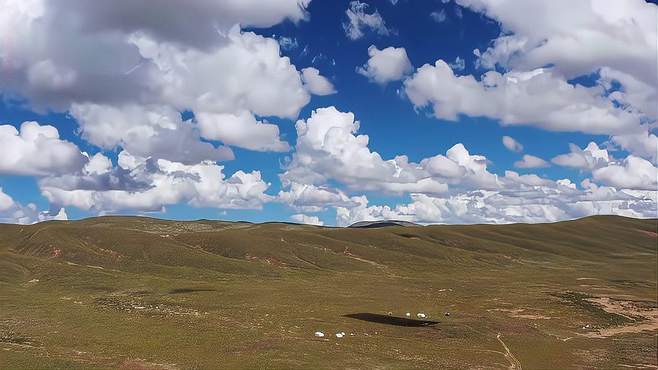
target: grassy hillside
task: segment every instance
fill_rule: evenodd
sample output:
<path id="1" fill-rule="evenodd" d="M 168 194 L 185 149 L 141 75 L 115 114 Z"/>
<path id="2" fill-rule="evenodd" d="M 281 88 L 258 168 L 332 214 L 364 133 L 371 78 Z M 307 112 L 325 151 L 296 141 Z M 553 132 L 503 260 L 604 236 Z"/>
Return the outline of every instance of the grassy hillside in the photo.
<path id="1" fill-rule="evenodd" d="M 13 368 L 409 368 L 558 368 L 656 366 L 656 335 L 658 328 L 658 311 L 656 307 L 657 221 L 607 216 L 550 224 L 540 224 L 357 228 L 326 228 L 279 223 L 256 224 L 207 221 L 184 222 L 135 217 L 103 217 L 71 222 L 52 221 L 30 226 L 0 225 L 0 367 Z"/>

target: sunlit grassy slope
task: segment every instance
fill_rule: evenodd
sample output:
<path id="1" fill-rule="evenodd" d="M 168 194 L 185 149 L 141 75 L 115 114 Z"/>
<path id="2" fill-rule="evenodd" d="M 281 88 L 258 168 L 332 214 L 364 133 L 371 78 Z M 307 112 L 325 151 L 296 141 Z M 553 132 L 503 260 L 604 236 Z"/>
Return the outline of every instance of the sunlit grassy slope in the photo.
<path id="1" fill-rule="evenodd" d="M 257 224 L 208 221 L 180 222 L 137 217 L 104 217 L 68 222 L 48 222 L 30 226 L 0 225 L 0 368 L 423 368 L 563 368 L 656 365 L 656 282 L 657 222 L 609 216 L 550 224 L 540 224 L 357 228 L 325 228 L 279 223 Z M 359 319 L 364 313 L 398 317 L 423 313 L 436 325 L 408 326 Z M 321 339 L 313 335 L 317 330 L 326 334 Z M 336 332 L 346 332 L 345 338 L 334 337 Z"/>

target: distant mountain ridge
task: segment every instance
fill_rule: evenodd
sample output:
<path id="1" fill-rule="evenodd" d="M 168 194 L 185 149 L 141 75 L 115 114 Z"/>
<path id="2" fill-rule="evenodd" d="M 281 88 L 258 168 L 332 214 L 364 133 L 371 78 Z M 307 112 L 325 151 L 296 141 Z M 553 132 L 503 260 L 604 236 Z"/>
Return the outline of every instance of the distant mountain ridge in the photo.
<path id="1" fill-rule="evenodd" d="M 378 228 L 395 226 L 416 227 L 423 226 L 412 222 L 397 220 L 379 220 L 375 221 L 359 221 L 347 227 L 352 228 Z"/>

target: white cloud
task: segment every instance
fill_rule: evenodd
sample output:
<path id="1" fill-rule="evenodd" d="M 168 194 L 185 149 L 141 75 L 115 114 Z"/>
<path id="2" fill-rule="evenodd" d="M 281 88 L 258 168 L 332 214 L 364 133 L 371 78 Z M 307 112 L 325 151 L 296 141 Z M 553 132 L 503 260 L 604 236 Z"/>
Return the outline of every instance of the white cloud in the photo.
<path id="1" fill-rule="evenodd" d="M 406 75 L 410 73 L 413 69 L 410 61 L 404 48 L 387 47 L 387 48 L 380 50 L 372 44 L 368 49 L 369 59 L 362 67 L 357 67 L 357 72 L 367 77 L 372 81 L 381 84 L 385 84 L 392 81 L 400 80 Z"/>
<path id="2" fill-rule="evenodd" d="M 419 163 L 410 162 L 405 155 L 386 160 L 369 148 L 367 135 L 357 135 L 359 123 L 354 118 L 354 114 L 340 112 L 333 107 L 315 110 L 308 119 L 298 121 L 296 126 L 298 137 L 292 159 L 285 167 L 286 171 L 279 176 L 285 189 L 279 193 L 278 199 L 297 209 L 309 212 L 323 211 L 327 206 L 347 208 L 353 208 L 358 199 L 326 185 L 335 182 L 345 186 L 352 191 L 379 191 L 398 194 L 419 193 L 430 195 L 456 194 L 471 191 L 517 191 L 524 187 L 529 187 L 554 185 L 552 181 L 530 174 L 524 176 L 508 170 L 502 177 L 488 171 L 486 157 L 472 154 L 461 144 L 454 145 L 445 154 L 422 159 Z M 532 158 L 526 158 L 524 166 L 529 167 L 548 164 Z"/>
<path id="3" fill-rule="evenodd" d="M 385 36 L 390 34 L 391 30 L 387 28 L 384 20 L 376 9 L 373 13 L 367 13 L 369 5 L 365 3 L 358 1 L 351 1 L 349 7 L 346 11 L 347 21 L 343 23 L 343 28 L 347 37 L 352 40 L 356 40 L 362 38 L 364 35 L 364 30 L 369 29 L 379 34 Z"/>
<path id="4" fill-rule="evenodd" d="M 307 90 L 319 94 L 327 94 L 332 85 L 321 76 L 313 76 L 313 70 L 304 71 L 307 87 L 303 86 L 299 73 L 286 57 L 280 57 L 279 45 L 273 40 L 250 33 L 242 33 L 234 27 L 227 36 L 230 43 L 211 52 L 204 52 L 192 50 L 184 51 L 167 44 L 160 45 L 143 38 L 134 38 L 144 58 L 152 58 L 164 75 L 162 82 L 163 99 L 180 110 L 191 108 L 199 119 L 202 134 L 206 139 L 220 140 L 227 144 L 260 151 L 288 151 L 288 145 L 280 139 L 278 127 L 269 123 L 256 121 L 253 115 L 295 118 L 301 109 L 310 99 Z M 204 159 L 218 159 L 211 156 Z M 213 73 L 221 69 L 221 74 Z"/>
<path id="5" fill-rule="evenodd" d="M 149 1 L 115 1 L 92 6 L 80 0 L 65 0 L 57 4 L 40 0 L 0 0 L 0 38 L 8 41 L 0 50 L 0 60 L 3 70 L 3 84 L 0 91 L 5 97 L 22 99 L 34 108 L 69 112 L 78 122 L 82 138 L 105 150 L 121 150 L 117 168 L 102 153 L 86 158 L 72 145 L 80 159 L 77 166 L 67 167 L 63 150 L 67 143 L 48 133 L 49 144 L 30 158 L 20 159 L 21 171 L 50 176 L 38 180 L 42 193 L 54 206 L 67 205 L 99 212 L 126 210 L 158 210 L 169 204 L 186 203 L 196 206 L 227 208 L 259 208 L 273 197 L 264 193 L 268 186 L 257 172 L 238 171 L 227 177 L 214 161 L 233 159 L 233 152 L 227 147 L 203 140 L 220 140 L 226 144 L 256 150 L 286 151 L 289 145 L 279 138 L 278 127 L 256 117 L 276 117 L 294 119 L 311 98 L 299 72 L 282 53 L 276 40 L 240 30 L 238 24 L 247 27 L 268 27 L 288 19 L 296 22 L 305 18 L 309 0 L 296 0 L 221 2 L 198 2 L 185 8 L 195 22 L 180 22 L 180 4 L 167 0 L 154 9 Z M 180 114 L 189 110 L 196 119 L 183 121 Z"/>
<path id="6" fill-rule="evenodd" d="M 555 181 L 532 174 L 521 175 L 507 170 L 502 177 L 487 171 L 487 159 L 483 156 L 473 155 L 461 144 L 456 144 L 443 155 L 425 158 L 418 164 L 402 161 L 398 157 L 393 161 L 384 161 L 367 147 L 368 141 L 366 135 L 354 136 L 358 126 L 352 114 L 339 112 L 332 108 L 323 108 L 314 112 L 308 120 L 298 122 L 298 141 L 293 159 L 282 178 L 284 185 L 287 181 L 292 190 L 280 192 L 279 199 L 298 209 L 314 212 L 326 209 L 321 205 L 324 201 L 336 208 L 336 223 L 343 226 L 362 220 L 397 219 L 425 223 L 492 223 L 557 221 L 599 214 L 615 214 L 633 217 L 655 217 L 656 200 L 656 169 L 648 161 L 631 156 L 624 161 L 624 165 L 593 173 L 593 180 L 604 185 L 598 185 L 589 180 L 584 181 L 581 190 L 567 178 Z M 291 181 L 324 184 L 333 181 L 348 185 L 348 189 L 366 191 L 375 189 L 410 193 L 413 202 L 396 206 L 382 205 L 369 205 L 366 196 L 350 196 L 339 191 L 316 186 L 310 187 L 312 196 L 297 196 L 305 190 L 305 186 Z M 384 169 L 386 163 L 397 163 L 397 175 L 406 175 L 412 182 L 402 185 L 388 178 Z M 591 143 L 585 151 L 597 161 L 607 159 L 607 151 Z M 519 166 L 526 168 L 549 165 L 544 160 L 526 155 Z M 419 185 L 424 180 L 443 185 L 442 192 L 430 191 Z M 378 183 L 367 176 L 379 172 Z M 368 162 L 370 167 L 353 171 Z M 339 203 L 349 199 L 349 205 Z"/>
<path id="7" fill-rule="evenodd" d="M 30 85 L 34 86 L 35 88 L 47 90 L 54 90 L 65 89 L 71 86 L 75 83 L 77 77 L 75 71 L 69 68 L 56 66 L 51 60 L 42 60 L 29 67 L 27 71 L 27 79 Z"/>
<path id="8" fill-rule="evenodd" d="M 630 155 L 619 163 L 611 163 L 604 167 L 598 168 L 592 171 L 592 175 L 594 179 L 608 185 L 614 186 L 620 188 L 636 189 L 643 190 L 658 191 L 658 169 L 650 162 L 642 158 Z"/>
<path id="9" fill-rule="evenodd" d="M 90 157 L 88 163 L 84 166 L 83 171 L 84 174 L 92 176 L 97 175 L 102 175 L 107 173 L 111 171 L 113 166 L 111 160 L 107 157 L 101 153 L 98 153 Z M 85 152 L 84 154 L 88 156 Z"/>
<path id="10" fill-rule="evenodd" d="M 229 209 L 260 209 L 264 202 L 269 202 L 272 198 L 264 193 L 270 185 L 263 181 L 259 171 L 248 173 L 237 171 L 227 179 L 223 172 L 223 167 L 207 160 L 193 166 L 161 159 L 156 160 L 137 157 L 124 151 L 119 154 L 119 168 L 113 169 L 113 178 L 108 181 L 80 176 L 51 177 L 40 180 L 39 185 L 43 196 L 53 204 L 60 206 L 70 206 L 97 212 L 109 212 L 125 210 L 154 211 L 162 210 L 166 205 L 186 203 L 196 207 L 211 207 Z"/>
<path id="11" fill-rule="evenodd" d="M 544 160 L 538 157 L 528 154 L 524 154 L 521 160 L 514 162 L 514 166 L 518 168 L 526 168 L 524 169 L 532 168 L 536 168 L 547 167 L 551 165 Z"/>
<path id="12" fill-rule="evenodd" d="M 488 68 L 497 63 L 511 69 L 529 70 L 553 64 L 558 72 L 570 78 L 591 73 L 603 66 L 635 76 L 640 81 L 651 81 L 651 85 L 656 86 L 656 60 L 657 30 L 656 25 L 657 7 L 642 0 L 614 1 L 581 1 L 559 0 L 553 1 L 529 0 L 520 5 L 516 1 L 480 0 L 456 0 L 460 4 L 500 22 L 503 32 L 490 48 L 482 53 L 481 62 Z M 527 16 L 533 14 L 542 14 L 541 19 Z M 565 15 L 564 8 L 569 8 L 569 14 Z"/>
<path id="13" fill-rule="evenodd" d="M 304 83 L 304 85 L 309 92 L 315 95 L 321 95 L 319 96 L 330 95 L 336 93 L 335 89 L 331 82 L 325 77 L 320 75 L 318 69 L 311 67 L 306 68 L 302 69 L 302 80 Z"/>
<path id="14" fill-rule="evenodd" d="M 390 206 L 368 206 L 368 200 L 365 196 L 357 197 L 359 204 L 358 206 L 350 208 L 340 207 L 336 208 L 336 224 L 339 226 L 348 226 L 359 221 L 395 220 L 406 221 L 413 221 L 413 216 L 405 214 L 389 207 Z"/>
<path id="15" fill-rule="evenodd" d="M 631 0 L 623 3 L 612 1 L 582 1 L 575 3 L 564 0 L 548 2 L 537 0 L 526 1 L 521 7 L 513 1 L 473 0 L 458 0 L 457 3 L 498 21 L 501 25 L 502 33 L 486 51 L 475 50 L 477 65 L 490 69 L 497 65 L 508 71 L 502 75 L 492 71 L 485 73 L 479 81 L 472 76 L 456 76 L 442 65 L 421 67 L 406 92 L 416 107 L 431 106 L 438 118 L 454 120 L 458 114 L 489 117 L 501 121 L 503 125 L 528 124 L 555 131 L 580 131 L 586 133 L 610 135 L 612 142 L 635 155 L 656 162 L 658 157 L 658 141 L 651 125 L 658 119 L 656 59 L 658 6 L 639 0 Z M 598 85 L 590 87 L 567 83 L 571 78 L 598 74 Z M 527 17 L 528 12 L 540 12 L 546 16 L 538 21 Z M 569 6 L 571 16 L 564 17 L 564 6 Z"/>
<path id="16" fill-rule="evenodd" d="M 545 1 L 537 0 L 524 1 L 521 7 L 515 1 L 474 0 L 457 0 L 459 4 L 470 8 L 500 22 L 502 33 L 486 51 L 475 50 L 479 65 L 490 69 L 497 65 L 512 71 L 526 71 L 550 65 L 554 74 L 565 80 L 592 74 L 598 74 L 602 98 L 608 100 L 613 104 L 637 117 L 636 121 L 656 122 L 658 118 L 658 76 L 656 72 L 658 36 L 657 20 L 658 6 L 643 0 L 614 1 L 610 0 L 573 2 L 568 0 Z M 585 132 L 613 135 L 612 141 L 633 154 L 656 162 L 658 158 L 656 147 L 658 140 L 649 128 L 633 129 L 625 124 L 626 120 L 621 118 L 616 130 L 613 126 L 603 130 L 598 130 L 602 125 L 598 123 L 603 116 L 593 119 L 592 129 L 583 128 L 583 122 L 577 123 L 575 129 Z M 534 11 L 543 14 L 541 20 L 526 16 Z M 575 104 L 592 104 L 575 98 L 573 109 L 577 109 Z M 570 9 L 568 17 L 563 13 L 566 6 Z M 538 97 L 532 97 L 540 102 L 545 102 Z M 615 87 L 613 82 L 617 82 L 619 86 Z"/>
<path id="17" fill-rule="evenodd" d="M 550 160 L 554 163 L 561 166 L 592 170 L 599 167 L 604 166 L 610 161 L 610 158 L 607 150 L 600 148 L 595 142 L 590 142 L 585 149 L 581 149 L 577 146 L 573 144 L 569 145 L 570 149 L 570 153 L 559 155 Z"/>
<path id="18" fill-rule="evenodd" d="M 0 173 L 19 175 L 33 175 L 40 176 L 70 172 L 80 169 L 85 163 L 86 159 L 75 144 L 60 139 L 58 129 L 49 125 L 41 125 L 36 122 L 22 122 L 19 132 L 13 125 L 0 125 L 0 143 L 3 153 L 0 157 Z"/>
<path id="19" fill-rule="evenodd" d="M 508 150 L 519 153 L 523 151 L 523 145 L 510 136 L 503 136 L 502 138 L 502 142 L 503 144 Z"/>
<path id="20" fill-rule="evenodd" d="M 589 199 L 568 180 L 555 181 L 532 174 L 521 175 L 512 171 L 505 171 L 503 177 L 487 171 L 487 157 L 472 154 L 461 144 L 456 144 L 444 154 L 422 159 L 419 163 L 409 162 L 405 156 L 399 156 L 387 161 L 368 148 L 368 136 L 357 135 L 358 123 L 352 114 L 340 112 L 332 107 L 315 110 L 309 119 L 297 123 L 298 138 L 291 162 L 286 165 L 286 172 L 280 176 L 285 189 L 276 198 L 296 209 L 306 212 L 318 212 L 330 207 L 336 207 L 340 223 L 344 224 L 360 217 L 387 218 L 398 215 L 400 219 L 426 220 L 386 206 L 365 207 L 363 197 L 349 195 L 338 189 L 332 189 L 327 184 L 334 182 L 345 186 L 352 191 L 379 191 L 403 194 L 422 195 L 438 199 L 447 199 L 442 212 L 443 218 L 426 218 L 435 221 L 444 219 L 464 222 L 484 222 L 557 220 L 570 217 L 576 213 L 562 203 L 596 202 L 601 199 Z M 508 214 L 500 214 L 495 209 L 496 205 L 469 209 L 468 204 L 482 202 L 485 198 L 507 207 Z M 549 165 L 544 160 L 526 155 L 517 167 L 530 168 Z M 490 219 L 480 215 L 454 217 L 466 212 L 490 209 Z M 610 188 L 615 201 L 629 198 L 626 193 L 622 194 L 614 188 Z M 550 201 L 542 199 L 550 196 Z M 342 216 L 348 217 L 340 222 Z"/>
<path id="21" fill-rule="evenodd" d="M 10 40 L 0 51 L 0 61 L 3 67 L 3 85 L 0 89 L 5 96 L 25 99 L 33 107 L 71 112 L 83 121 L 80 131 L 94 144 L 106 149 L 124 146 L 133 153 L 189 163 L 233 158 L 229 148 L 216 148 L 201 140 L 194 125 L 181 122 L 177 112 L 241 115 L 246 111 L 255 116 L 272 116 L 294 119 L 310 99 L 299 73 L 287 57 L 281 56 L 279 43 L 275 40 L 240 30 L 236 25 L 268 27 L 286 19 L 303 20 L 309 0 L 283 0 L 265 3 L 255 1 L 190 4 L 185 11 L 197 15 L 194 22 L 179 22 L 179 5 L 167 0 L 154 10 L 148 1 L 115 1 L 92 7 L 83 1 L 67 0 L 57 4 L 38 0 L 21 1 L 1 0 L 3 13 L 0 17 L 0 38 Z M 103 125 L 88 118 L 93 113 L 103 114 Z M 275 144 L 273 150 L 282 150 L 284 144 Z M 137 133 L 146 135 L 143 139 L 133 136 Z M 190 157 L 182 158 L 188 150 Z M 152 122 L 163 118 L 166 122 Z M 281 142 L 276 138 L 270 142 Z"/>
<path id="22" fill-rule="evenodd" d="M 472 76 L 456 76 L 448 64 L 440 59 L 433 65 L 426 64 L 418 69 L 415 74 L 404 82 L 405 92 L 416 108 L 430 106 L 437 118 L 456 121 L 460 113 L 475 117 L 484 116 L 498 120 L 504 125 L 531 125 L 554 131 L 578 131 L 595 134 L 625 134 L 640 131 L 640 117 L 633 113 L 617 107 L 608 99 L 602 96 L 602 88 L 570 84 L 563 79 L 555 75 L 551 69 L 538 69 L 527 73 L 510 72 L 503 74 L 493 71 L 486 72 L 479 81 Z"/>
<path id="23" fill-rule="evenodd" d="M 118 107 L 107 105 L 85 104 L 75 104 L 71 109 L 71 114 L 78 122 L 83 137 L 91 143 L 104 149 L 111 150 L 120 147 L 138 156 L 160 158 L 191 164 L 206 160 L 228 160 L 233 159 L 233 152 L 227 147 L 216 147 L 209 143 L 201 141 L 199 130 L 193 122 L 189 121 L 183 122 L 179 112 L 167 106 L 156 106 L 126 105 Z"/>
<path id="24" fill-rule="evenodd" d="M 55 212 L 41 211 L 38 210 L 36 205 L 30 202 L 27 206 L 23 206 L 17 202 L 0 188 L 0 223 L 26 224 L 30 224 L 43 221 L 54 220 L 68 220 L 68 217 L 64 207 Z"/>
<path id="25" fill-rule="evenodd" d="M 280 175 L 283 185 L 288 186 L 295 182 L 306 184 L 324 184 L 329 179 L 334 179 L 352 188 L 367 190 L 377 190 L 398 193 L 409 191 L 419 191 L 431 193 L 446 191 L 446 185 L 430 177 L 420 165 L 409 162 L 406 156 L 399 156 L 386 161 L 376 152 L 372 152 L 368 147 L 368 135 L 356 135 L 359 125 L 353 114 L 340 112 L 334 107 L 316 109 L 307 120 L 299 120 L 296 124 L 297 140 L 292 160 L 286 167 L 286 172 Z"/>
<path id="26" fill-rule="evenodd" d="M 486 157 L 474 154 L 470 154 L 463 144 L 459 143 L 448 149 L 445 156 L 439 155 L 421 160 L 421 167 L 427 171 L 433 178 L 441 180 L 455 188 L 461 188 L 495 189 L 501 186 L 500 180 L 497 175 L 488 172 L 487 167 L 487 161 Z"/>
<path id="27" fill-rule="evenodd" d="M 196 119 L 199 125 L 201 137 L 212 140 L 219 140 L 226 144 L 257 151 L 268 151 L 283 152 L 289 150 L 289 144 L 279 139 L 279 129 L 277 125 L 261 121 L 257 121 L 253 115 L 248 111 L 244 111 L 237 114 L 207 113 L 201 112 L 196 115 Z"/>
<path id="28" fill-rule="evenodd" d="M 303 214 L 295 214 L 290 217 L 291 219 L 292 220 L 296 222 L 311 225 L 322 226 L 325 224 L 316 216 L 310 216 Z"/>
<path id="29" fill-rule="evenodd" d="M 107 3 L 89 5 L 85 0 L 63 0 L 55 4 L 44 1 L 35 2 L 46 8 L 45 13 L 52 13 L 54 17 L 75 18 L 79 23 L 80 29 L 87 33 L 100 33 L 106 31 L 119 31 L 123 33 L 144 32 L 154 39 L 202 48 L 210 46 L 216 42 L 218 34 L 226 33 L 234 24 L 240 24 L 246 27 L 270 27 L 287 19 L 297 22 L 308 17 L 305 11 L 311 0 L 283 0 L 269 1 L 251 0 L 229 1 L 195 1 L 185 5 L 186 20 L 180 17 L 180 3 L 176 0 L 166 0 L 159 2 L 157 7 L 153 7 L 152 1 L 146 0 L 117 0 Z M 187 20 L 194 19 L 193 23 Z"/>
<path id="30" fill-rule="evenodd" d="M 310 98 L 303 86 L 300 74 L 290 62 L 289 58 L 281 56 L 278 42 L 274 39 L 262 37 L 251 32 L 241 32 L 238 27 L 233 27 L 226 37 L 226 44 L 208 50 L 182 49 L 173 44 L 159 43 L 142 35 L 133 35 L 130 39 L 138 49 L 142 57 L 153 62 L 157 67 L 158 79 L 153 82 L 161 93 L 161 99 L 179 109 L 191 109 L 195 112 L 232 113 L 244 110 L 248 110 L 257 115 L 296 118 L 301 108 L 308 103 Z"/>
<path id="31" fill-rule="evenodd" d="M 658 118 L 658 105 L 654 103 L 658 100 L 658 89 L 653 85 L 644 80 L 638 80 L 638 78 L 630 74 L 614 70 L 608 67 L 603 67 L 599 69 L 599 83 L 609 91 L 609 98 L 618 104 L 643 113 L 650 117 Z M 613 86 L 613 82 L 619 83 L 622 87 L 615 89 Z"/>
<path id="32" fill-rule="evenodd" d="M 445 197 L 434 196 L 423 194 L 411 194 L 411 203 L 399 204 L 393 207 L 386 205 L 368 205 L 368 200 L 361 196 L 359 206 L 351 208 L 338 207 L 336 211 L 336 223 L 341 226 L 346 226 L 359 221 L 368 220 L 395 219 L 421 223 L 454 223 L 463 224 L 488 223 L 541 222 L 565 220 L 600 214 L 611 214 L 643 218 L 656 217 L 657 200 L 655 191 L 618 190 L 589 183 L 587 188 L 578 191 L 569 180 L 561 180 L 554 183 L 546 183 L 542 186 L 526 187 L 526 191 L 471 191 Z"/>
<path id="33" fill-rule="evenodd" d="M 650 132 L 648 128 L 644 132 L 621 134 L 612 136 L 612 141 L 623 149 L 628 151 L 633 154 L 652 161 L 654 163 L 658 163 L 658 137 L 654 134 Z"/>
<path id="34" fill-rule="evenodd" d="M 355 201 L 345 194 L 343 191 L 324 186 L 317 186 L 309 184 L 303 184 L 292 182 L 287 191 L 281 190 L 277 197 L 278 201 L 285 203 L 294 209 L 306 212 L 319 212 L 324 210 L 328 207 L 335 207 L 339 206 L 350 207 L 356 205 Z"/>

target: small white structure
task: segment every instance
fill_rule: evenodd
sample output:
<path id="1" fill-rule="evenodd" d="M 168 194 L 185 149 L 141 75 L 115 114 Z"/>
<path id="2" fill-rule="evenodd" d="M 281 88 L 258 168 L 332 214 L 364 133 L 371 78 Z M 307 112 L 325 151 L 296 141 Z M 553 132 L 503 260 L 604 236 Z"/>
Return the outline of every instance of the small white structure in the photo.
<path id="1" fill-rule="evenodd" d="M 417 317 L 421 319 L 423 319 L 427 317 L 427 315 L 423 313 L 417 313 Z"/>
<path id="2" fill-rule="evenodd" d="M 323 332 L 317 331 L 314 333 L 315 337 L 320 337 L 320 338 L 325 336 L 325 334 Z"/>
<path id="3" fill-rule="evenodd" d="M 345 335 L 345 333 L 343 332 L 339 332 L 334 335 L 338 338 L 343 338 Z"/>
<path id="4" fill-rule="evenodd" d="M 407 317 L 411 317 L 411 315 L 408 311 L 407 313 L 405 313 L 406 318 Z"/>

